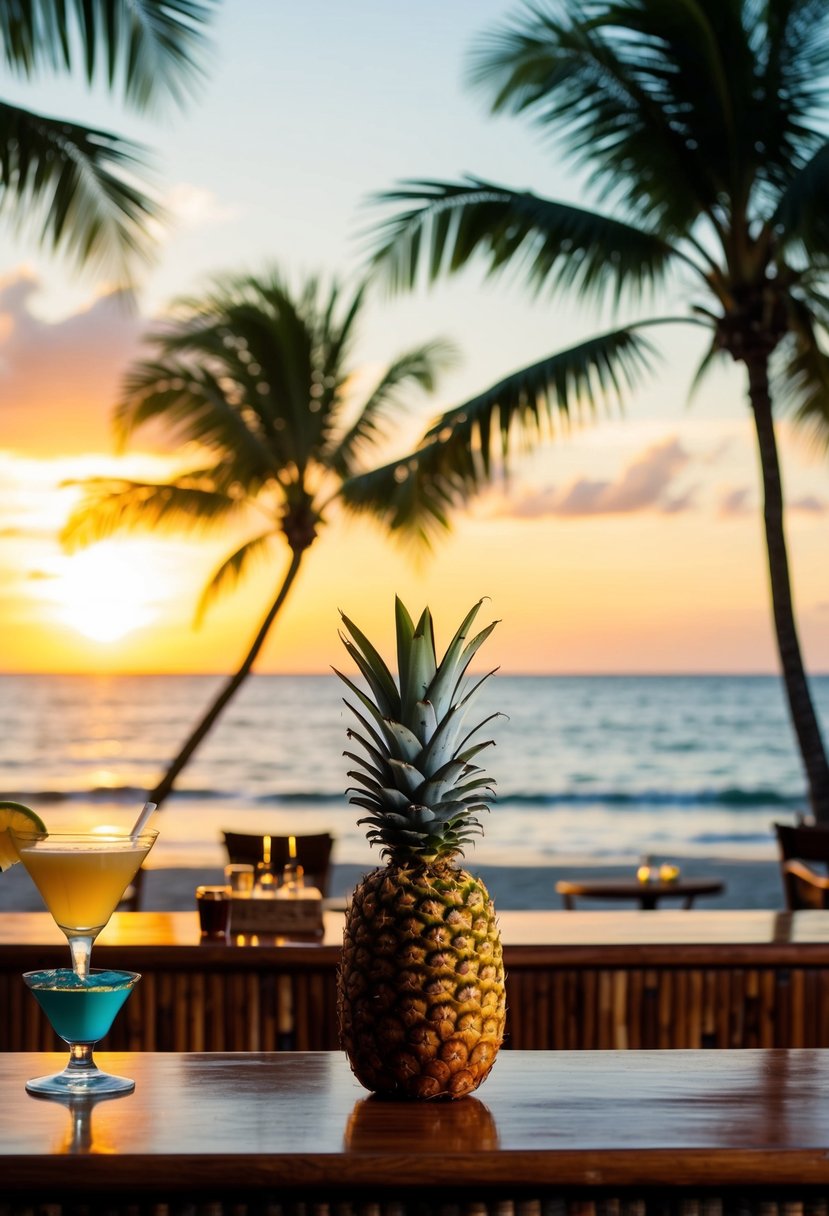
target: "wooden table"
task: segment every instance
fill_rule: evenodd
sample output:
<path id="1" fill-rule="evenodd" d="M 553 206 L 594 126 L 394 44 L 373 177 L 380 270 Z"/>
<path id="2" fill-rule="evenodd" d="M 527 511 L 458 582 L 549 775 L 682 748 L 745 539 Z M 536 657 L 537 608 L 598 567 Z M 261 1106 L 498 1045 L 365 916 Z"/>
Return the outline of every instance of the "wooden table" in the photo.
<path id="1" fill-rule="evenodd" d="M 339 1054 L 102 1054 L 101 1063 L 136 1080 L 135 1093 L 72 1113 L 57 1102 L 29 1097 L 23 1083 L 59 1061 L 28 1053 L 0 1056 L 0 1210 L 7 1216 L 54 1203 L 58 1214 L 82 1203 L 105 1204 L 115 1212 L 169 1202 L 171 1211 L 204 1209 L 241 1215 L 275 1201 L 289 1214 L 300 1204 L 340 1203 L 339 1212 L 417 1208 L 513 1211 L 527 1201 L 559 1201 L 575 1213 L 646 1201 L 664 1210 L 727 1209 L 739 1199 L 743 1211 L 771 1216 L 785 1201 L 790 1216 L 804 1199 L 829 1199 L 829 1053 L 813 1051 L 709 1053 L 503 1053 L 478 1095 L 450 1104 L 376 1102 L 367 1098 Z"/>
<path id="2" fill-rule="evenodd" d="M 508 1007 L 507 1044 L 514 1049 L 563 1049 L 745 1047 L 829 1047 L 829 912 L 702 910 L 621 911 L 504 912 L 499 916 L 505 947 Z M 342 932 L 342 915 L 327 913 L 324 939 L 317 944 L 245 940 L 241 945 L 200 944 L 196 913 L 116 913 L 93 949 L 94 964 L 138 971 L 144 976 L 115 1023 L 107 1044 L 111 1049 L 195 1051 L 327 1050 L 338 1046 L 334 985 Z M 0 1051 L 55 1048 L 55 1038 L 20 977 L 24 970 L 68 965 L 68 947 L 47 913 L 7 913 L 0 917 Z"/>
<path id="3" fill-rule="evenodd" d="M 722 894 L 725 883 L 718 878 L 695 878 L 682 878 L 671 881 L 659 881 L 641 882 L 636 879 L 603 879 L 561 880 L 556 883 L 556 890 L 563 898 L 564 907 L 569 910 L 575 909 L 575 898 L 584 897 L 612 901 L 622 901 L 636 903 L 644 910 L 655 910 L 661 901 L 679 898 L 683 899 L 683 908 L 687 910 L 693 907 L 695 897 Z"/>

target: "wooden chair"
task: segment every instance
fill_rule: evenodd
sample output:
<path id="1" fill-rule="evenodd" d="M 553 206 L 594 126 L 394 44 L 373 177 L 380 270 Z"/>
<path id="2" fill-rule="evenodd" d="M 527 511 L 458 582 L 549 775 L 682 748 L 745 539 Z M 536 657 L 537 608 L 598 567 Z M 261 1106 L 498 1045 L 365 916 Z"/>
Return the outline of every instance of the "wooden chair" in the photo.
<path id="1" fill-rule="evenodd" d="M 781 873 L 787 906 L 790 910 L 807 909 L 829 909 L 829 874 L 817 870 L 808 862 L 820 864 L 825 872 L 829 867 L 829 826 L 804 824 L 792 825 L 775 824 L 781 862 Z"/>
<path id="2" fill-rule="evenodd" d="M 303 866 L 307 883 L 317 887 L 327 898 L 330 875 L 330 861 L 334 838 L 328 833 L 295 836 L 298 863 Z M 263 860 L 264 834 L 251 834 L 223 831 L 224 842 L 230 863 L 246 863 L 255 865 Z M 271 860 L 275 873 L 279 874 L 289 858 L 288 836 L 271 835 Z"/>

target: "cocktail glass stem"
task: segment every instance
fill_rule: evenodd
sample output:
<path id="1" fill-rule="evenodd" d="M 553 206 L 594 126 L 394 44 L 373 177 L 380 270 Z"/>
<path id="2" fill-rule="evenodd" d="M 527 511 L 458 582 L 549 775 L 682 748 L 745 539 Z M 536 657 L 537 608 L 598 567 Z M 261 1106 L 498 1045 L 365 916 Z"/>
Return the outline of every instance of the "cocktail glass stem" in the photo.
<path id="1" fill-rule="evenodd" d="M 62 1072 L 50 1076 L 33 1079 L 27 1082 L 26 1088 L 30 1093 L 41 1094 L 80 1094 L 125 1093 L 134 1090 L 134 1081 L 102 1072 L 98 1067 L 93 1058 L 94 1043 L 80 1043 L 74 1042 L 69 1044 L 69 1058 Z"/>
<path id="2" fill-rule="evenodd" d="M 68 939 L 73 970 L 79 978 L 86 979 L 89 975 L 92 945 L 94 938 L 89 935 L 68 935 Z"/>
<path id="3" fill-rule="evenodd" d="M 71 1043 L 70 1048 L 70 1053 L 66 1071 L 73 1072 L 81 1072 L 99 1071 L 93 1059 L 93 1043 Z"/>

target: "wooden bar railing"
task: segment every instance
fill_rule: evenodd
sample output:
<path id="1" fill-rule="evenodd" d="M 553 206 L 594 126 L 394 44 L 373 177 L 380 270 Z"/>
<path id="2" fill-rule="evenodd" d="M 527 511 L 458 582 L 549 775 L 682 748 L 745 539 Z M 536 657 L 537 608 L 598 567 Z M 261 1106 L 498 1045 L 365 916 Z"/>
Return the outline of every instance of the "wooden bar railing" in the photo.
<path id="1" fill-rule="evenodd" d="M 829 912 L 716 912 L 696 911 L 504 913 L 501 918 L 507 970 L 508 1020 L 506 1046 L 517 1049 L 612 1049 L 829 1047 Z M 325 936 L 320 943 L 244 942 L 230 946 L 199 943 L 195 913 L 155 914 L 117 914 L 93 951 L 93 965 L 137 970 L 143 977 L 115 1024 L 106 1045 L 115 1050 L 220 1051 L 330 1050 L 337 1046 L 335 979 L 342 928 L 341 916 L 328 913 Z M 56 1040 L 20 977 L 25 970 L 68 965 L 67 944 L 46 914 L 8 914 L 0 922 L 0 1050 L 41 1050 L 56 1047 Z"/>

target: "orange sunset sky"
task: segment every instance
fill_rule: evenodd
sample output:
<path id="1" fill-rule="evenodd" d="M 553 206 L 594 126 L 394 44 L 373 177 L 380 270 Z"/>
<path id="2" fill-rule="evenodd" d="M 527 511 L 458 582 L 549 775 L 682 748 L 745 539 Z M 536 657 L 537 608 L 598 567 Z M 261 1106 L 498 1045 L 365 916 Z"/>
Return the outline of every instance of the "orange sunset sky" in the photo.
<path id="1" fill-rule="evenodd" d="M 235 540 L 133 535 L 69 556 L 56 539 L 77 491 L 63 483 L 89 474 L 164 475 L 177 460 L 160 435 L 140 434 L 124 454 L 116 454 L 108 420 L 121 377 L 151 319 L 177 294 L 196 292 L 214 272 L 251 270 L 275 262 L 289 275 L 317 271 L 353 276 L 362 262 L 359 235 L 370 219 L 365 198 L 407 176 L 454 178 L 465 172 L 559 197 L 579 199 L 579 182 L 518 120 L 488 119 L 482 101 L 463 87 L 463 58 L 474 36 L 511 10 L 497 0 L 421 0 L 416 29 L 401 6 L 307 0 L 301 5 L 227 0 L 216 27 L 214 60 L 199 104 L 157 123 L 138 119 L 72 85 L 16 85 L 10 94 L 36 108 L 108 124 L 156 149 L 156 185 L 172 216 L 131 306 L 103 283 L 39 252 L 29 233 L 0 230 L 0 671 L 222 671 L 234 668 L 281 578 L 285 553 L 216 605 L 198 631 L 191 622 L 201 586 Z M 670 328 L 650 385 L 618 411 L 577 427 L 527 458 L 516 459 L 510 480 L 481 498 L 430 556 L 417 557 L 393 545 L 369 525 L 334 517 L 313 547 L 259 665 L 261 671 L 323 671 L 339 661 L 338 606 L 388 644 L 395 591 L 416 611 L 427 601 L 446 628 L 479 596 L 488 595 L 501 625 L 495 661 L 511 672 L 775 672 L 755 454 L 742 377 L 737 368 L 711 374 L 689 404 L 688 389 L 701 349 L 698 336 Z M 373 297 L 356 355 L 367 373 L 410 345 L 441 334 L 454 340 L 464 357 L 433 399 L 412 402 L 410 443 L 430 417 L 518 367 L 594 331 L 606 321 L 561 298 L 530 300 L 519 284 L 491 283 L 473 273 L 412 298 Z M 781 421 L 779 430 L 795 601 L 808 668 L 829 671 L 828 458 Z"/>

